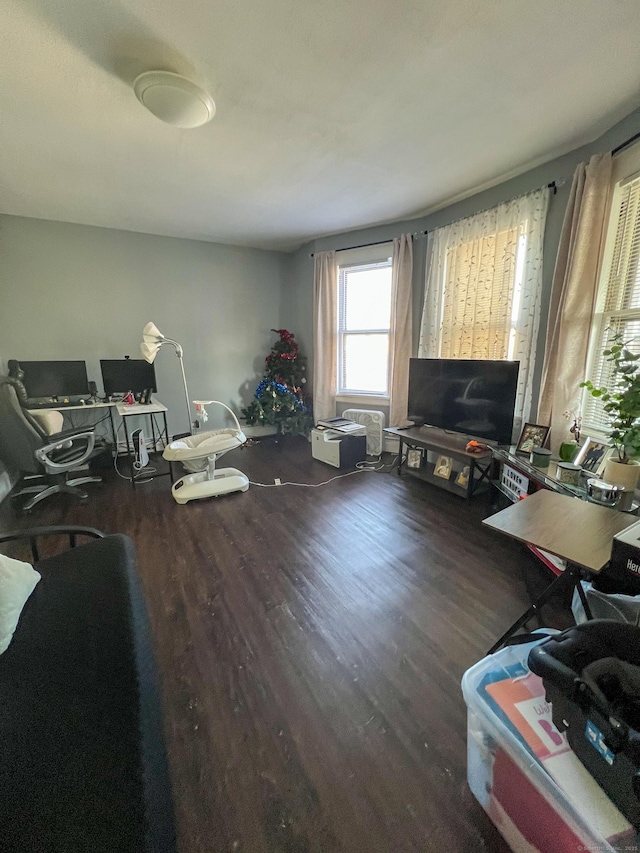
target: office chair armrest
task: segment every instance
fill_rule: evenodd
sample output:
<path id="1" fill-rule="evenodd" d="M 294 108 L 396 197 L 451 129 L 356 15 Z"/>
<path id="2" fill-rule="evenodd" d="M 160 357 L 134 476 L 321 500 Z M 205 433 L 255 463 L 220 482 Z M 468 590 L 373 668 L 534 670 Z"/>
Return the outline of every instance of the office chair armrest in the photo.
<path id="1" fill-rule="evenodd" d="M 48 438 L 56 440 L 34 451 L 35 456 L 48 473 L 57 473 L 69 471 L 86 461 L 93 452 L 95 444 L 95 435 L 93 429 L 88 430 L 63 432 Z M 76 442 L 81 443 L 86 441 L 86 449 L 76 457 L 58 463 L 48 455 L 60 449 L 68 440 L 72 445 Z"/>
<path id="2" fill-rule="evenodd" d="M 104 534 L 95 528 L 76 525 L 55 525 L 30 528 L 23 530 L 17 530 L 4 533 L 0 533 L 0 543 L 16 541 L 28 540 L 30 545 L 34 562 L 39 561 L 39 554 L 37 542 L 38 537 L 51 536 L 51 535 L 60 536 L 61 535 L 69 537 L 69 547 L 73 549 L 76 545 L 76 536 L 85 536 L 91 538 L 104 538 Z"/>
<path id="3" fill-rule="evenodd" d="M 53 444 L 54 442 L 58 445 L 75 438 L 95 432 L 95 426 L 84 426 L 70 429 L 48 435 L 46 437 L 49 444 Z"/>

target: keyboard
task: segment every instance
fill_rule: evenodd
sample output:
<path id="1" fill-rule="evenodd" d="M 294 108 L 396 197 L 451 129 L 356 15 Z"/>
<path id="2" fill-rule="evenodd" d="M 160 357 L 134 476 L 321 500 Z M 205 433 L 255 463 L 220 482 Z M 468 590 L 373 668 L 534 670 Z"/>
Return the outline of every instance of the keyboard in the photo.
<path id="1" fill-rule="evenodd" d="M 52 401 L 32 400 L 27 400 L 26 408 L 31 410 L 44 409 L 59 409 L 82 405 L 81 401 L 72 401 L 64 402 L 60 401 L 56 402 Z M 87 407 L 91 405 L 91 403 L 86 403 Z"/>

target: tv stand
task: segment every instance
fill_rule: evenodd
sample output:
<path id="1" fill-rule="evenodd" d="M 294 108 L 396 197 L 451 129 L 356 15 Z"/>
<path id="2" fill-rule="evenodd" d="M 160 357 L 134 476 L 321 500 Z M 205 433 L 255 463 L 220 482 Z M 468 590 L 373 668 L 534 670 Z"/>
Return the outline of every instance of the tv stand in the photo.
<path id="1" fill-rule="evenodd" d="M 492 468 L 492 455 L 489 450 L 479 454 L 473 454 L 466 451 L 467 438 L 462 435 L 447 433 L 438 428 L 420 426 L 407 429 L 386 428 L 384 432 L 399 439 L 400 447 L 397 468 L 397 474 L 409 473 L 423 480 L 469 500 L 476 494 L 489 488 Z M 419 451 L 412 456 L 420 463 L 416 468 L 408 464 L 411 450 Z M 450 464 L 437 466 L 441 456 L 446 458 Z M 407 449 L 407 459 L 403 460 L 405 445 Z"/>

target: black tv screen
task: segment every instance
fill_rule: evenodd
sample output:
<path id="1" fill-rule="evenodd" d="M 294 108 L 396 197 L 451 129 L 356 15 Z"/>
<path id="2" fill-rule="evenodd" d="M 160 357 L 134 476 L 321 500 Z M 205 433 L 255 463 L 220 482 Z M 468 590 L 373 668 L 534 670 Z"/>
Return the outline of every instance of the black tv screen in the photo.
<path id="1" fill-rule="evenodd" d="M 106 395 L 131 393 L 137 394 L 147 389 L 151 389 L 155 393 L 157 392 L 154 366 L 141 359 L 115 359 L 111 360 L 100 360 L 104 391 Z"/>
<path id="2" fill-rule="evenodd" d="M 86 365 L 85 361 L 75 360 L 68 361 L 19 361 L 20 366 L 24 373 L 24 383 L 28 398 L 68 396 L 88 394 L 88 381 Z"/>
<path id="3" fill-rule="evenodd" d="M 482 360 L 415 358 L 410 361 L 408 418 L 432 426 L 503 444 L 511 443 L 519 366 L 519 362 L 496 360 Z"/>

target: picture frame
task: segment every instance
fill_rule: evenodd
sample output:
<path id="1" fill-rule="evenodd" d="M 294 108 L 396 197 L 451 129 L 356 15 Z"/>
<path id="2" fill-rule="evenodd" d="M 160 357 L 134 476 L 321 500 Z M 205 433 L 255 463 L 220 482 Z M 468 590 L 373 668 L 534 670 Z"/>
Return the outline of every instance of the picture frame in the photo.
<path id="1" fill-rule="evenodd" d="M 530 453 L 534 446 L 543 447 L 547 439 L 550 430 L 549 426 L 530 423 L 525 423 L 515 450 L 516 453 Z"/>
<path id="2" fill-rule="evenodd" d="M 463 488 L 467 488 L 469 480 L 470 470 L 470 465 L 465 465 L 460 471 L 457 476 L 455 480 L 455 484 Z"/>
<path id="3" fill-rule="evenodd" d="M 606 466 L 608 460 L 613 456 L 615 452 L 615 448 L 612 446 L 608 446 L 604 454 L 596 472 L 596 477 L 599 479 L 603 479 Z"/>
<path id="4" fill-rule="evenodd" d="M 411 448 L 407 450 L 406 464 L 408 468 L 418 469 L 422 466 L 424 453 L 423 449 L 419 448 Z"/>
<path id="5" fill-rule="evenodd" d="M 433 472 L 435 476 L 448 480 L 451 475 L 453 464 L 452 458 L 441 454 L 437 459 Z"/>
<path id="6" fill-rule="evenodd" d="M 615 449 L 605 441 L 592 437 L 586 436 L 583 443 L 574 459 L 574 464 L 578 465 L 585 471 L 595 476 L 600 476 L 603 471 L 607 460 L 613 451 Z"/>

